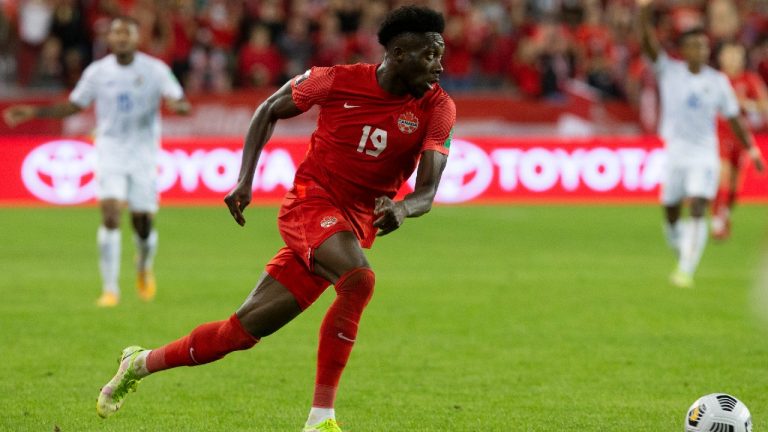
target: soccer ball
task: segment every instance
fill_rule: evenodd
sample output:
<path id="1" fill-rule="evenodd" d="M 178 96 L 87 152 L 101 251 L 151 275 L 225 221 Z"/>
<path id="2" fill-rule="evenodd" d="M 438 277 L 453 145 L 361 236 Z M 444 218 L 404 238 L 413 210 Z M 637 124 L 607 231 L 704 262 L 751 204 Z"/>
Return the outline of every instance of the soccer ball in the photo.
<path id="1" fill-rule="evenodd" d="M 714 393 L 702 397 L 695 401 L 689 409 L 685 421 L 685 432 L 752 432 L 752 426 L 751 415 L 746 405 L 731 395 L 720 393 Z"/>

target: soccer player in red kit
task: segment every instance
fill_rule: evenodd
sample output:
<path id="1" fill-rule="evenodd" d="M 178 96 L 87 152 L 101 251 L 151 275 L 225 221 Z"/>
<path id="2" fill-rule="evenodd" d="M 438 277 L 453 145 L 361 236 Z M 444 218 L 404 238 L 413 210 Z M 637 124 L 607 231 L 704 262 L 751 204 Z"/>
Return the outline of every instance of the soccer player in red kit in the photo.
<path id="1" fill-rule="evenodd" d="M 731 214 L 741 182 L 741 174 L 745 160 L 745 150 L 739 143 L 727 120 L 720 118 L 718 122 L 718 133 L 721 163 L 719 190 L 713 203 L 712 215 L 712 235 L 715 239 L 724 240 L 730 236 L 731 220 Z M 750 118 L 758 118 L 764 122 L 768 121 L 768 92 L 760 76 L 753 72 L 745 70 L 746 62 L 746 51 L 742 45 L 734 42 L 724 43 L 719 52 L 718 61 L 721 69 L 729 78 L 741 107 L 742 116 Z"/>
<path id="2" fill-rule="evenodd" d="M 134 388 L 140 380 L 151 373 L 180 366 L 193 366 L 218 360 L 231 351 L 248 349 L 286 324 L 312 304 L 331 283 L 337 294 L 321 325 L 314 398 L 304 431 L 341 431 L 335 420 L 334 403 L 338 384 L 356 338 L 361 315 L 373 293 L 374 275 L 362 249 L 371 247 L 376 235 L 385 235 L 397 229 L 407 217 L 417 217 L 430 210 L 447 158 L 455 116 L 455 103 L 437 84 L 442 69 L 444 19 L 439 13 L 423 7 L 405 6 L 390 12 L 381 26 L 377 35 L 386 52 L 382 63 L 313 68 L 290 81 L 257 108 L 246 135 L 238 184 L 224 199 L 236 223 L 245 225 L 244 210 L 251 200 L 252 180 L 259 156 L 277 120 L 295 116 L 318 104 L 320 108 L 317 128 L 313 134 L 307 156 L 298 168 L 292 190 L 287 193 L 278 216 L 279 231 L 286 244 L 267 265 L 264 273 L 242 306 L 229 319 L 200 325 L 187 336 L 151 351 L 135 346 L 124 349 L 117 374 L 101 389 L 96 410 L 104 418 L 119 410 L 128 391 Z M 417 176 L 414 191 L 398 201 L 393 200 L 399 188 L 416 168 Z"/>

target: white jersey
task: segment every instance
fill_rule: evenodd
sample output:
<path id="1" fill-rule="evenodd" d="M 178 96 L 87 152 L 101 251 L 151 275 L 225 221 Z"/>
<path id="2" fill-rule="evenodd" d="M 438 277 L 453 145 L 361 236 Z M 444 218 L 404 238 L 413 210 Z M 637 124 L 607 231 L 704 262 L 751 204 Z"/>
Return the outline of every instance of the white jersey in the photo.
<path id="1" fill-rule="evenodd" d="M 111 54 L 89 65 L 69 97 L 69 101 L 83 109 L 95 101 L 97 163 L 101 170 L 127 170 L 143 168 L 155 169 L 161 133 L 160 124 L 160 108 L 163 98 L 178 99 L 183 98 L 183 90 L 167 65 L 157 59 L 137 51 L 131 65 L 120 65 L 115 55 Z"/>
<path id="2" fill-rule="evenodd" d="M 724 74 L 706 65 L 697 74 L 691 73 L 685 62 L 669 58 L 666 53 L 660 52 L 654 66 L 658 79 L 661 98 L 661 120 L 658 132 L 665 143 L 669 164 L 717 164 L 719 160 L 716 120 L 718 113 L 727 118 L 739 115 L 739 105 L 730 82 Z"/>

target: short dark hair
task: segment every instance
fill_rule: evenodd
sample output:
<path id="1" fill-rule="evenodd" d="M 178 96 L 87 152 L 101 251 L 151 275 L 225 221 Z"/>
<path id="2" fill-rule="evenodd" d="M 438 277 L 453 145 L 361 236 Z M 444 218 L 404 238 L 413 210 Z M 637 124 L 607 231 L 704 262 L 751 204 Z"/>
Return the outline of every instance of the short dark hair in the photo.
<path id="1" fill-rule="evenodd" d="M 387 15 L 378 32 L 378 42 L 385 47 L 395 38 L 400 35 L 406 33 L 430 33 L 428 32 L 440 33 L 444 32 L 445 22 L 442 14 L 429 8 L 412 5 L 400 7 L 392 11 Z"/>
<path id="2" fill-rule="evenodd" d="M 676 41 L 677 46 L 681 46 L 689 37 L 702 35 L 707 36 L 706 30 L 702 27 L 697 26 L 689 29 L 679 34 Z"/>

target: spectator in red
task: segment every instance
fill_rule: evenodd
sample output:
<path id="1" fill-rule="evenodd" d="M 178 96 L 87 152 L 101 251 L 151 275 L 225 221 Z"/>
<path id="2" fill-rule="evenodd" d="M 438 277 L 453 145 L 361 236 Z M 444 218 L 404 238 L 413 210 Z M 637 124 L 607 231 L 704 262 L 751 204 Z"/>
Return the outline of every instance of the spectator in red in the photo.
<path id="1" fill-rule="evenodd" d="M 509 73 L 511 80 L 517 87 L 521 95 L 530 98 L 536 98 L 542 95 L 542 77 L 538 62 L 538 49 L 535 42 L 531 38 L 525 37 L 519 43 L 514 58 L 509 67 Z"/>
<path id="2" fill-rule="evenodd" d="M 211 91 L 217 93 L 231 91 L 233 74 L 230 67 L 234 62 L 234 46 L 238 36 L 239 23 L 243 14 L 243 3 L 225 0 L 211 0 L 198 15 L 198 29 L 195 39 L 195 44 L 190 53 L 190 70 L 186 82 L 189 92 Z"/>
<path id="3" fill-rule="evenodd" d="M 251 29 L 248 41 L 240 50 L 238 60 L 239 83 L 244 87 L 255 88 L 276 85 L 282 77 L 283 59 L 278 50 L 272 45 L 269 29 L 263 25 L 256 25 Z"/>
<path id="4" fill-rule="evenodd" d="M 758 74 L 760 75 L 764 82 L 768 83 L 768 36 L 764 36 L 751 51 L 751 55 L 750 55 L 752 62 L 756 67 Z"/>
<path id="5" fill-rule="evenodd" d="M 195 14 L 195 9 L 194 0 L 177 0 L 174 5 L 171 20 L 171 25 L 173 37 L 173 46 L 171 58 L 171 67 L 174 74 L 182 84 L 186 83 L 186 80 L 190 67 L 189 59 L 198 27 Z"/>
<path id="6" fill-rule="evenodd" d="M 448 18 L 445 27 L 444 37 L 446 48 L 446 55 L 443 61 L 445 71 L 441 80 L 441 86 L 448 91 L 465 90 L 471 89 L 473 85 L 473 54 L 470 44 L 466 36 L 467 25 L 464 17 L 455 15 Z"/>
<path id="7" fill-rule="evenodd" d="M 138 0 L 132 15 L 138 18 L 140 16 L 144 18 L 138 20 L 141 26 L 147 25 L 148 31 L 141 34 L 145 38 L 141 42 L 141 49 L 148 54 L 154 57 L 161 59 L 164 63 L 169 64 L 173 61 L 175 43 L 173 29 L 172 18 L 167 12 L 170 8 L 169 0 Z"/>
<path id="8" fill-rule="evenodd" d="M 491 87 L 497 87 L 501 86 L 506 72 L 507 66 L 514 55 L 516 50 L 516 43 L 511 34 L 505 34 L 500 30 L 501 24 L 497 22 L 491 22 L 488 33 L 485 38 L 478 53 L 480 70 L 482 75 L 482 81 L 486 83 Z"/>
<path id="9" fill-rule="evenodd" d="M 345 42 L 340 32 L 340 26 L 338 18 L 333 14 L 327 14 L 320 23 L 320 27 L 315 40 L 315 51 L 312 62 L 312 66 L 321 66 L 328 67 L 337 64 L 344 63 L 345 46 Z"/>
<path id="10" fill-rule="evenodd" d="M 77 0 L 60 0 L 54 9 L 53 20 L 51 26 L 51 35 L 59 40 L 61 44 L 61 62 L 64 85 L 68 88 L 72 88 L 79 79 L 80 75 L 86 64 L 91 62 L 91 41 L 87 29 L 87 25 L 82 6 Z"/>
<path id="11" fill-rule="evenodd" d="M 571 46 L 572 42 L 566 29 L 558 23 L 549 21 L 539 25 L 534 37 L 539 49 L 539 63 L 542 78 L 541 87 L 541 95 L 546 98 L 557 100 L 563 98 L 566 82 L 574 76 L 575 57 Z"/>

